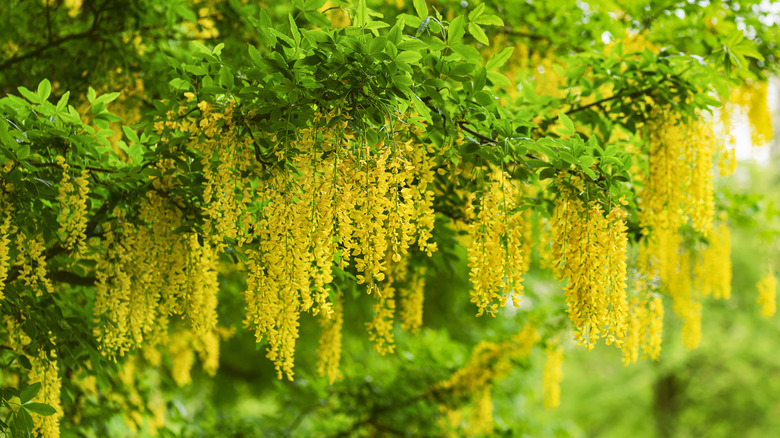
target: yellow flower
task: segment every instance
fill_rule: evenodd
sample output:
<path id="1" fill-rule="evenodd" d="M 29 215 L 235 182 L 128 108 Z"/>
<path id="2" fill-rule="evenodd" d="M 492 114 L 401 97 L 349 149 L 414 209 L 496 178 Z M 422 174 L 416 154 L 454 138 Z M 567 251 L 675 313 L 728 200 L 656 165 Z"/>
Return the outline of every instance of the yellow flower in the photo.
<path id="1" fill-rule="evenodd" d="M 760 307 L 760 312 L 764 317 L 768 318 L 774 315 L 776 311 L 776 298 L 777 280 L 772 269 L 757 283 L 758 295 L 757 303 Z"/>

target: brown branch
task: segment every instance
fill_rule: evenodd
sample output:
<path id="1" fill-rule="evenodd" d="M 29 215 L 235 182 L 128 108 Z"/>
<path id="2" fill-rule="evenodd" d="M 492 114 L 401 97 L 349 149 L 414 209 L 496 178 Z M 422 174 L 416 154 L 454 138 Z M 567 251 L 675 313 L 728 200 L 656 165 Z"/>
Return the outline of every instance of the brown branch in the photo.
<path id="1" fill-rule="evenodd" d="M 74 273 L 67 271 L 61 270 L 48 272 L 48 278 L 55 282 L 64 283 L 77 286 L 94 286 L 96 282 L 96 277 L 82 277 Z"/>
<path id="2" fill-rule="evenodd" d="M 116 170 L 103 168 L 91 166 L 86 166 L 70 165 L 74 167 L 81 169 L 85 169 L 98 172 L 109 173 L 115 173 L 118 171 Z M 55 167 L 59 168 L 63 167 L 56 163 L 47 163 L 35 162 L 27 161 L 27 163 L 35 167 Z"/>

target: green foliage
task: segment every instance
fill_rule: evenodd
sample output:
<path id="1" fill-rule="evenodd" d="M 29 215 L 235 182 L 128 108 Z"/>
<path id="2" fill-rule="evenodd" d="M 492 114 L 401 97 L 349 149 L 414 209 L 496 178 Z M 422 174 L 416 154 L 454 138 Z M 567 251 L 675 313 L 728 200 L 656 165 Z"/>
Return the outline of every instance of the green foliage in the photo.
<path id="1" fill-rule="evenodd" d="M 727 98 L 731 85 L 765 79 L 777 70 L 778 31 L 755 1 L 669 3 L 663 6 L 651 1 L 474 2 L 412 0 L 398 10 L 391 2 L 302 0 L 290 2 L 85 0 L 74 16 L 64 1 L 3 2 L 0 14 L 11 25 L 0 28 L 0 150 L 3 184 L 14 187 L 4 197 L 20 234 L 43 237 L 48 277 L 59 286 L 56 294 L 37 294 L 18 282 L 21 266 L 9 267 L 0 315 L 19 324 L 31 340 L 18 351 L 0 350 L 3 418 L 0 430 L 15 436 L 30 436 L 36 416 L 53 416 L 54 407 L 33 401 L 41 385 L 22 383 L 38 350 L 55 352 L 62 373 L 64 418 L 80 417 L 80 424 L 63 421 L 63 436 L 133 436 L 124 418 L 127 406 L 105 396 L 108 392 L 145 399 L 163 393 L 167 418 L 161 436 L 440 436 L 445 415 L 439 406 L 463 404 L 431 389 L 467 363 L 473 346 L 484 339 L 500 342 L 532 320 L 546 338 L 568 331 L 562 296 L 535 256 L 526 284 L 528 308 L 507 310 L 495 319 L 476 319 L 469 298 L 465 255 L 451 226 L 468 202 L 454 187 L 473 189 L 478 183 L 466 176 L 449 177 L 444 170 L 494 166 L 517 180 L 547 188 L 521 206 L 535 211 L 534 221 L 549 215 L 563 175 L 578 175 L 587 184 L 583 195 L 608 207 L 628 198 L 629 226 L 638 241 L 636 164 L 629 148 L 656 108 L 669 108 L 688 120 L 711 111 Z M 397 354 L 383 358 L 372 351 L 363 331 L 372 304 L 354 284 L 355 272 L 334 270 L 336 288 L 350 299 L 345 306 L 343 378 L 331 386 L 314 374 L 317 326 L 313 317 L 302 318 L 296 381 L 276 382 L 263 349 L 242 327 L 245 277 L 231 272 L 220 277 L 220 320 L 238 334 L 224 342 L 219 374 L 213 378 L 196 372 L 191 388 L 178 388 L 171 376 L 171 358 L 142 371 L 133 389 L 118 384 L 121 371 L 135 357 L 107 358 L 94 336 L 95 327 L 113 322 L 94 318 L 96 260 L 75 260 L 60 243 L 58 191 L 63 173 L 55 158 L 63 155 L 74 169 L 89 171 L 90 193 L 86 203 L 86 238 L 102 238 L 116 208 L 129 212 L 127 220 L 140 224 L 138 207 L 156 178 L 175 178 L 175 189 L 164 195 L 184 213 L 182 232 L 204 233 L 204 165 L 185 132 L 164 122 L 202 112 L 198 103 L 207 102 L 219 113 L 232 108 L 231 123 L 252 143 L 255 163 L 269 179 L 272 169 L 288 168 L 298 151 L 285 148 L 298 130 L 310 127 L 321 114 L 336 113 L 329 126 L 344 122 L 368 144 L 381 143 L 393 121 L 421 128 L 419 142 L 436 150 L 436 241 L 440 250 L 429 260 L 413 259 L 429 267 L 423 330 L 416 337 L 396 329 Z M 571 359 L 561 416 L 540 411 L 540 357 L 513 360 L 513 369 L 494 391 L 497 436 L 573 436 L 602 427 L 616 416 L 590 418 L 567 403 L 590 404 L 580 361 L 602 368 L 601 357 Z M 637 388 L 670 376 L 697 384 L 686 393 L 686 408 L 732 392 L 741 383 L 708 376 L 743 376 L 752 389 L 771 379 L 773 364 L 762 360 L 775 346 L 765 342 L 754 350 L 743 336 L 726 371 L 712 365 L 723 352 L 717 343 L 706 344 L 699 355 L 686 356 L 674 349 L 671 365 L 627 368 L 619 378 L 641 380 Z M 739 413 L 714 403 L 706 413 L 692 408 L 677 413 L 677 436 L 703 434 L 698 427 L 714 418 L 741 419 L 716 424 L 717 436 L 734 434 L 758 422 L 756 414 L 772 400 L 739 395 Z M 761 225 L 761 236 L 773 246 L 779 232 L 780 208 L 760 197 L 724 188 L 717 202 L 736 224 Z M 529 59 L 551 59 L 561 82 L 555 89 L 538 91 Z M 228 240 L 220 258 L 235 266 L 247 260 L 247 253 Z M 81 373 L 96 377 L 97 394 L 87 394 L 67 377 Z M 620 421 L 615 437 L 647 423 L 637 415 Z M 604 404 L 612 408 L 626 402 L 626 391 L 612 388 Z M 630 47 L 635 34 L 659 50 Z M 349 26 L 332 26 L 335 13 L 350 18 Z M 158 163 L 171 161 L 178 172 L 160 170 Z M 752 277 L 734 281 L 746 289 L 756 283 Z M 151 419 L 153 409 L 143 404 L 136 409 Z M 755 329 L 755 314 L 740 323 Z M 721 324 L 732 308 L 718 308 Z M 722 386 L 707 387 L 707 380 L 722 382 Z M 722 337 L 715 326 L 707 336 Z"/>

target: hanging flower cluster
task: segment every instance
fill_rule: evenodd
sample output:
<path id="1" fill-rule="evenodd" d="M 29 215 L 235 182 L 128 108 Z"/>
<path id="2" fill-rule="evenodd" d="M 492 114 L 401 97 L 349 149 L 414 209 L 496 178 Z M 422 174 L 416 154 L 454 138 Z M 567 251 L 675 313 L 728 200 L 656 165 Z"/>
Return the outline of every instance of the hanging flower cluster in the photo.
<path id="1" fill-rule="evenodd" d="M 482 341 L 474 349 L 471 357 L 464 367 L 456 371 L 448 380 L 440 382 L 434 390 L 449 393 L 455 398 L 466 397 L 471 399 L 469 421 L 467 425 L 469 431 L 489 434 L 493 432 L 492 404 L 491 391 L 494 382 L 507 374 L 512 368 L 511 361 L 521 359 L 530 355 L 533 348 L 541 338 L 537 330 L 532 324 L 527 324 L 510 339 L 500 343 Z M 461 415 L 460 409 L 451 409 L 445 405 L 442 408 L 447 418 L 458 420 Z M 451 424 L 458 428 L 458 424 Z"/>
<path id="2" fill-rule="evenodd" d="M 599 338 L 606 338 L 606 343 L 621 346 L 625 337 L 628 306 L 626 291 L 627 227 L 625 223 L 625 212 L 621 206 L 616 206 L 605 216 L 600 204 L 594 201 L 586 202 L 570 190 L 564 190 L 557 201 L 552 224 L 552 258 L 554 262 L 554 272 L 560 280 L 567 279 L 565 292 L 568 314 L 575 328 L 575 340 L 591 349 Z M 575 178 L 570 183 L 581 192 L 585 189 L 581 181 Z"/>
<path id="3" fill-rule="evenodd" d="M 499 169 L 495 169 L 488 177 L 481 194 L 475 193 L 471 194 L 466 212 L 469 221 L 468 232 L 470 243 L 468 247 L 468 258 L 472 285 L 471 300 L 478 308 L 478 317 L 486 313 L 495 317 L 499 307 L 504 307 L 509 297 L 517 307 L 523 291 L 523 275 L 528 267 L 528 255 L 531 249 L 528 233 L 531 225 L 526 212 L 519 210 L 520 187 Z"/>
<path id="4" fill-rule="evenodd" d="M 776 308 L 777 280 L 773 271 L 770 270 L 767 274 L 762 277 L 758 283 L 757 287 L 758 291 L 758 297 L 757 302 L 760 307 L 760 312 L 764 317 L 769 318 L 775 314 Z"/>
<path id="5" fill-rule="evenodd" d="M 659 109 L 646 128 L 648 149 L 648 170 L 640 197 L 640 222 L 647 237 L 640 256 L 648 277 L 660 279 L 660 289 L 672 297 L 674 311 L 683 321 L 682 337 L 686 347 L 695 349 L 701 337 L 701 299 L 711 294 L 716 298 L 728 299 L 730 295 L 731 269 L 729 228 L 723 224 L 714 226 L 714 203 L 712 181 L 712 170 L 717 143 L 710 121 L 704 119 L 689 121 L 669 116 L 662 116 Z M 686 250 L 683 239 L 683 227 L 688 227 L 702 236 L 703 243 Z M 686 163 L 692 163 L 691 169 Z"/>
<path id="6" fill-rule="evenodd" d="M 63 239 L 67 250 L 74 251 L 78 256 L 86 251 L 87 201 L 88 191 L 88 178 L 89 174 L 87 168 L 83 169 L 78 177 L 71 181 L 70 168 L 64 157 L 58 155 L 56 159 L 63 171 L 63 177 L 60 183 L 58 199 L 60 204 L 58 219 L 60 226 L 59 232 Z"/>

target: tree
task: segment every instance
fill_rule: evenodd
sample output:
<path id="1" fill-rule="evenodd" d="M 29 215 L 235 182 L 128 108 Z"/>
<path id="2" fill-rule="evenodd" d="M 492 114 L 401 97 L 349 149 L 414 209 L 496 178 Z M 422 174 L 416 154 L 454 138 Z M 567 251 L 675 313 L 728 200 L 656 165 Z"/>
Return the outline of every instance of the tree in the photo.
<path id="1" fill-rule="evenodd" d="M 715 164 L 722 175 L 733 170 L 733 150 L 714 109 L 725 104 L 748 108 L 758 140 L 765 132 L 765 84 L 777 57 L 777 30 L 754 1 L 616 5 L 606 2 L 524 3 L 414 2 L 393 4 L 312 0 L 266 6 L 214 0 L 142 2 L 48 1 L 3 6 L 2 15 L 18 25 L 2 29 L 0 124 L 3 175 L 0 271 L 2 281 L 4 430 L 21 435 L 59 436 L 59 432 L 119 434 L 128 430 L 184 436 L 216 430 L 250 434 L 464 436 L 565 432 L 565 424 L 538 422 L 511 410 L 519 403 L 556 407 L 563 349 L 607 344 L 620 348 L 624 363 L 660 358 L 664 314 L 674 313 L 682 322 L 682 342 L 689 350 L 698 346 L 707 298 L 729 299 L 731 286 L 729 211 L 741 208 L 721 202 L 713 187 Z M 240 389 L 218 403 L 221 385 L 210 391 L 211 405 L 197 407 L 192 379 L 234 386 L 250 380 L 276 397 L 259 405 L 287 410 L 255 424 L 237 401 Z M 775 299 L 769 279 L 762 284 L 764 304 Z M 173 400 L 189 400 L 197 418 Z M 543 385 L 544 404 L 534 399 Z"/>

